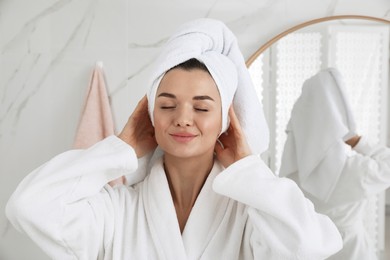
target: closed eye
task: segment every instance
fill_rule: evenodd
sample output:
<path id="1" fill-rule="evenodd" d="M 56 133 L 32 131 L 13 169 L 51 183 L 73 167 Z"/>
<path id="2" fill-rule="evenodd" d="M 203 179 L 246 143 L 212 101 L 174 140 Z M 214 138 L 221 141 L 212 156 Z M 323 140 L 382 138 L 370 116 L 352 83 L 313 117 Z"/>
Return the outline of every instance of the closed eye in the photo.
<path id="1" fill-rule="evenodd" d="M 173 106 L 162 106 L 159 108 L 164 109 L 173 109 L 177 107 Z"/>
<path id="2" fill-rule="evenodd" d="M 209 110 L 208 109 L 196 108 L 195 109 L 196 111 L 203 112 L 208 112 Z"/>

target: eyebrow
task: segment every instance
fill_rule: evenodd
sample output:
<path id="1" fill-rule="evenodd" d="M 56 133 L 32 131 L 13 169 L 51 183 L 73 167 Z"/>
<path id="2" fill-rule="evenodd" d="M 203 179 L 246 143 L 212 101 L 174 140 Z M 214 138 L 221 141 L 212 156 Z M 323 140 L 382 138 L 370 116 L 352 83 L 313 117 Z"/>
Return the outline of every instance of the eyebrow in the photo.
<path id="1" fill-rule="evenodd" d="M 165 97 L 172 98 L 176 99 L 176 96 L 172 94 L 164 92 L 162 93 L 161 93 L 157 96 L 160 97 Z"/>
<path id="2" fill-rule="evenodd" d="M 199 96 L 195 96 L 191 99 L 196 100 L 209 100 L 214 101 L 214 99 L 209 96 L 205 95 L 201 95 Z M 163 92 L 159 94 L 158 97 L 164 97 L 176 99 L 176 96 L 175 95 L 170 93 Z"/>

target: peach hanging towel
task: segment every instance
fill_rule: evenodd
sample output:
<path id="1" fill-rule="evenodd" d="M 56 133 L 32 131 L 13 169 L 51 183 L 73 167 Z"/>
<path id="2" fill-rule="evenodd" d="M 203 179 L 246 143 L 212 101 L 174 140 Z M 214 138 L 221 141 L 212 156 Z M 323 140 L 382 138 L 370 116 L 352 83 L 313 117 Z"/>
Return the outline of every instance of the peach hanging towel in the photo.
<path id="1" fill-rule="evenodd" d="M 114 124 L 108 95 L 105 82 L 102 63 L 98 62 L 95 67 L 87 90 L 84 108 L 81 115 L 73 146 L 74 149 L 85 149 L 107 137 L 114 134 Z M 124 178 L 120 178 L 109 183 L 112 186 L 124 183 Z"/>

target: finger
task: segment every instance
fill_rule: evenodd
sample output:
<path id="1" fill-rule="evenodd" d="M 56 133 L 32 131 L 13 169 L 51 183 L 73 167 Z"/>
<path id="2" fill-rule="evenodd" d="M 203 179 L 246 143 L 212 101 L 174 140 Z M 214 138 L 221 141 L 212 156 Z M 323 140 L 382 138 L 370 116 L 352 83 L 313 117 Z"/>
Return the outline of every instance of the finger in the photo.
<path id="1" fill-rule="evenodd" d="M 138 121 L 146 119 L 147 116 L 148 118 L 148 101 L 145 95 L 138 103 L 132 114 L 131 118 L 135 121 L 138 122 Z M 149 117 L 148 119 L 150 120 Z"/>
<path id="2" fill-rule="evenodd" d="M 220 140 L 217 139 L 215 146 L 214 151 L 217 155 L 221 153 L 224 149 L 223 145 Z"/>
<path id="3" fill-rule="evenodd" d="M 139 110 L 144 107 L 145 107 L 145 102 L 147 105 L 147 100 L 146 96 L 143 96 L 138 102 L 134 110 L 134 112 Z"/>
<path id="4" fill-rule="evenodd" d="M 233 108 L 233 106 L 230 106 L 229 111 L 230 125 L 231 128 L 233 133 L 236 137 L 241 136 L 243 132 L 239 121 Z"/>
<path id="5" fill-rule="evenodd" d="M 224 148 L 228 147 L 230 142 L 232 141 L 230 139 L 232 138 L 233 134 L 229 134 L 228 132 L 231 132 L 229 130 L 226 132 L 218 138 L 217 143 L 218 141 L 220 145 Z"/>
<path id="6" fill-rule="evenodd" d="M 148 100 L 146 94 L 140 101 L 142 105 L 142 107 L 147 109 L 148 107 Z"/>
<path id="7" fill-rule="evenodd" d="M 215 150 L 219 150 L 223 149 L 221 142 L 217 139 L 215 146 Z"/>
<path id="8" fill-rule="evenodd" d="M 137 111 L 143 111 L 144 113 L 145 109 L 147 112 L 148 102 L 146 95 L 138 102 L 136 109 L 134 110 Z"/>

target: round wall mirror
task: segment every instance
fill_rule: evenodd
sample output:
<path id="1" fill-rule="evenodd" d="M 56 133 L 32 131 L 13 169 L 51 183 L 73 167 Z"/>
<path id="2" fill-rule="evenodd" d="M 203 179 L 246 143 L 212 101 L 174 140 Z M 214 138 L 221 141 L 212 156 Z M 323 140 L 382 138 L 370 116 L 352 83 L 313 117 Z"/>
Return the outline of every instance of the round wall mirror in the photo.
<path id="1" fill-rule="evenodd" d="M 285 131 L 293 105 L 301 93 L 303 83 L 321 70 L 332 67 L 337 69 L 343 76 L 348 97 L 355 115 L 359 133 L 369 137 L 372 142 L 380 143 L 384 145 L 389 144 L 389 90 L 389 35 L 390 21 L 380 18 L 365 16 L 346 15 L 328 17 L 312 20 L 293 27 L 279 34 L 260 47 L 247 61 L 248 67 L 263 107 L 270 129 L 270 146 L 268 151 L 261 156 L 274 172 L 278 174 L 286 136 Z M 369 199 L 369 208 L 366 213 L 366 227 L 375 242 L 376 249 L 380 255 L 385 247 L 384 231 L 385 213 L 385 195 L 383 193 Z"/>

